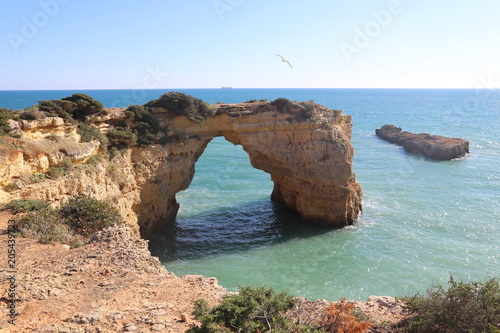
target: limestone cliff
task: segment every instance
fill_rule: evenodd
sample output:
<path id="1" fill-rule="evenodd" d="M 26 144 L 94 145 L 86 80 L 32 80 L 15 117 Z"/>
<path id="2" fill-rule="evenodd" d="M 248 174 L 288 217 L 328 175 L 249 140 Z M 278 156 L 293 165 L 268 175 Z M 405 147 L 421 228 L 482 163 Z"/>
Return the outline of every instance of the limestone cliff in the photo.
<path id="1" fill-rule="evenodd" d="M 361 190 L 355 179 L 352 167 L 353 149 L 350 142 L 352 128 L 351 117 L 315 104 L 310 104 L 314 109 L 315 116 L 308 120 L 298 116 L 302 110 L 298 106 L 285 112 L 279 112 L 274 106 L 254 104 L 220 105 L 216 117 L 209 118 L 202 124 L 197 124 L 180 117 L 166 120 L 165 123 L 200 142 L 200 151 L 195 155 L 200 155 L 208 142 L 215 136 L 223 136 L 232 143 L 241 145 L 249 155 L 251 164 L 255 167 L 269 173 L 274 183 L 273 199 L 282 202 L 291 209 L 295 210 L 306 220 L 330 226 L 341 226 L 352 224 L 359 214 L 361 207 Z"/>
<path id="2" fill-rule="evenodd" d="M 135 234 L 141 233 L 145 237 L 156 228 L 170 221 L 175 217 L 178 207 L 175 197 L 176 193 L 187 188 L 194 176 L 195 163 L 213 137 L 224 136 L 228 141 L 242 146 L 249 155 L 253 167 L 269 172 L 274 183 L 272 198 L 295 210 L 306 220 L 329 226 L 342 226 L 354 223 L 361 210 L 361 187 L 356 183 L 352 165 L 353 149 L 350 141 L 352 126 L 351 117 L 311 102 L 291 104 L 284 110 L 267 103 L 220 104 L 215 106 L 215 115 L 198 124 L 183 116 L 175 116 L 166 109 L 154 108 L 154 115 L 167 130 L 167 143 L 154 145 L 144 148 L 135 147 L 121 151 L 110 160 L 99 156 L 99 145 L 97 141 L 81 143 L 74 127 L 66 124 L 57 118 L 40 121 L 11 122 L 11 127 L 17 129 L 20 139 L 4 138 L 0 166 L 0 201 L 5 202 L 18 198 L 40 199 L 52 202 L 56 206 L 75 195 L 87 195 L 113 202 Z M 86 119 L 104 131 L 123 117 L 123 110 L 114 110 L 109 115 Z M 71 162 L 70 173 L 59 177 L 32 177 L 46 173 L 52 168 L 60 166 Z"/>

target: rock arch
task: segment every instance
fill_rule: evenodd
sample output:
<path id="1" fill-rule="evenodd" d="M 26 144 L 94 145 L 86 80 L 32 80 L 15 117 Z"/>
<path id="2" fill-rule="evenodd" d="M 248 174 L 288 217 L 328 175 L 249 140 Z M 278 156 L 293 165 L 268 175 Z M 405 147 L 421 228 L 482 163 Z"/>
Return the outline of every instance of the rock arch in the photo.
<path id="1" fill-rule="evenodd" d="M 183 116 L 173 117 L 164 109 L 155 109 L 155 115 L 163 125 L 170 129 L 169 137 L 176 139 L 164 145 L 132 151 L 131 159 L 138 175 L 144 174 L 144 181 L 139 191 L 139 199 L 133 208 L 137 216 L 142 236 L 147 238 L 152 232 L 173 220 L 179 207 L 175 198 L 176 193 L 187 188 L 194 177 L 195 164 L 213 137 L 222 136 L 231 143 L 242 146 L 249 155 L 252 166 L 269 173 L 274 184 L 272 199 L 284 203 L 287 207 L 296 211 L 307 221 L 333 227 L 339 227 L 353 224 L 361 211 L 361 189 L 355 178 L 352 166 L 353 149 L 350 141 L 352 130 L 351 117 L 336 110 L 331 110 L 312 102 L 308 102 L 314 116 L 304 117 L 303 109 L 299 103 L 284 112 L 269 104 L 250 103 L 218 105 L 216 116 L 208 118 L 201 124 L 195 123 Z"/>

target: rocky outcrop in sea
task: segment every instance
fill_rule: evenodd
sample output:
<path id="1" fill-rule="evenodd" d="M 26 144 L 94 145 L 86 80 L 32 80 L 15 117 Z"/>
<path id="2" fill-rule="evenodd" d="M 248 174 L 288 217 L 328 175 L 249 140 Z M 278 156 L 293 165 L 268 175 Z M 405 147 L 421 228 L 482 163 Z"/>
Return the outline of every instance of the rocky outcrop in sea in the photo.
<path id="1" fill-rule="evenodd" d="M 425 133 L 416 134 L 408 132 L 402 132 L 402 129 L 393 125 L 385 125 L 375 131 L 377 136 L 386 141 L 397 144 L 404 147 L 407 152 L 415 154 L 420 154 L 435 160 L 450 160 L 462 157 L 469 153 L 469 142 L 463 139 L 457 138 L 452 138 L 436 135 L 432 135 Z"/>

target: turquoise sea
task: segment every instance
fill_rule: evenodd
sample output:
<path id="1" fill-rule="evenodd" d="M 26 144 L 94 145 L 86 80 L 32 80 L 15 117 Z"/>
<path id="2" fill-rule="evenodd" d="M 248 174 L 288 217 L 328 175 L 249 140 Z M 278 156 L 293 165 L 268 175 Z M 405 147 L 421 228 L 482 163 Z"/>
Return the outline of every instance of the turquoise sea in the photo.
<path id="1" fill-rule="evenodd" d="M 354 171 L 363 191 L 363 213 L 356 225 L 341 229 L 328 229 L 304 223 L 296 215 L 271 202 L 272 183 L 268 174 L 251 167 L 247 155 L 240 146 L 234 146 L 221 138 L 214 139 L 196 164 L 196 174 L 190 188 L 176 195 L 181 207 L 174 224 L 151 240 L 150 248 L 154 255 L 159 256 L 168 270 L 178 274 L 199 274 L 217 277 L 223 286 L 232 290 L 240 284 L 266 285 L 312 299 L 321 298 L 335 300 L 341 297 L 364 299 L 371 295 L 401 295 L 422 292 L 433 283 L 446 283 L 450 275 L 467 280 L 482 280 L 500 276 L 500 90 L 349 89 L 191 89 L 182 91 L 209 102 L 241 102 L 252 99 L 285 97 L 294 100 L 311 100 L 353 116 Z M 384 124 L 393 124 L 411 132 L 425 132 L 469 140 L 471 153 L 464 158 L 445 162 L 435 162 L 419 156 L 409 155 L 401 148 L 378 139 L 373 132 Z M 144 103 L 161 95 L 164 90 L 93 90 L 84 92 L 101 101 L 107 107 L 118 107 Z M 35 104 L 37 100 L 57 99 L 71 95 L 75 91 L 0 91 L 0 107 L 20 109 Z"/>

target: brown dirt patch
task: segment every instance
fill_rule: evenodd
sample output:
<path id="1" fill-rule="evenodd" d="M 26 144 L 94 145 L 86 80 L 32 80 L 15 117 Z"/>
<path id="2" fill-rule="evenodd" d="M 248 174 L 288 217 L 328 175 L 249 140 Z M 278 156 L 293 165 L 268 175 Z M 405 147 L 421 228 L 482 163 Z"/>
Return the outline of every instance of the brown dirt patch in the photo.
<path id="1" fill-rule="evenodd" d="M 7 259 L 5 254 L 1 260 L 0 332 L 117 332 L 126 331 L 149 332 L 184 332 L 194 320 L 191 315 L 194 300 L 204 298 L 214 305 L 225 291 L 222 287 L 218 286 L 216 279 L 197 276 L 178 277 L 164 269 L 157 258 L 151 257 L 145 241 L 131 238 L 127 227 L 121 227 L 106 233 L 101 233 L 91 244 L 71 250 L 61 244 L 45 245 L 30 239 L 16 238 L 16 310 L 19 314 L 15 321 L 16 325 L 10 325 L 7 306 L 9 286 L 6 279 L 10 273 L 6 272 Z M 10 216 L 5 212 L 0 212 L 0 241 L 2 253 L 6 253 L 8 237 L 5 233 Z"/>

